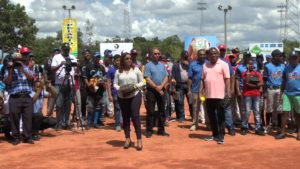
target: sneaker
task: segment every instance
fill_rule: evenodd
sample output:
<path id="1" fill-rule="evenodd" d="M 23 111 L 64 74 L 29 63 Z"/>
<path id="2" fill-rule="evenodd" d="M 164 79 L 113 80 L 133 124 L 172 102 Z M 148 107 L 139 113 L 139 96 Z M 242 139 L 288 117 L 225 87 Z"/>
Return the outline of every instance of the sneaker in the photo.
<path id="1" fill-rule="evenodd" d="M 19 139 L 15 139 L 10 142 L 14 145 L 18 145 L 20 142 L 20 140 Z"/>
<path id="2" fill-rule="evenodd" d="M 121 131 L 121 126 L 116 126 L 116 131 L 119 132 Z"/>
<path id="3" fill-rule="evenodd" d="M 92 127 L 96 129 L 101 129 L 102 127 L 102 125 L 97 124 Z"/>
<path id="4" fill-rule="evenodd" d="M 30 144 L 34 144 L 34 141 L 31 139 L 26 139 L 22 142 L 25 143 Z"/>
<path id="5" fill-rule="evenodd" d="M 213 136 L 211 136 L 203 139 L 206 141 L 215 141 L 216 140 Z"/>
<path id="6" fill-rule="evenodd" d="M 221 139 L 217 141 L 217 144 L 223 145 L 224 144 L 224 140 L 222 139 Z"/>
<path id="7" fill-rule="evenodd" d="M 241 131 L 241 135 L 247 135 L 248 131 L 247 129 L 242 129 Z"/>
<path id="8" fill-rule="evenodd" d="M 229 129 L 228 131 L 230 136 L 235 136 L 235 129 Z"/>
<path id="9" fill-rule="evenodd" d="M 256 135 L 265 136 L 265 134 L 263 130 L 258 129 L 258 130 L 255 131 L 255 133 Z"/>
<path id="10" fill-rule="evenodd" d="M 272 128 L 269 124 L 268 127 L 267 125 L 264 132 L 266 133 L 264 134 L 270 134 L 272 132 Z"/>
<path id="11" fill-rule="evenodd" d="M 300 141 L 300 135 L 297 135 L 297 136 L 296 140 Z"/>
<path id="12" fill-rule="evenodd" d="M 39 134 L 36 134 L 32 136 L 32 140 L 37 141 L 39 141 L 41 137 L 40 136 Z"/>
<path id="13" fill-rule="evenodd" d="M 195 125 L 193 125 L 190 127 L 190 131 L 196 131 L 197 130 L 197 126 Z"/>
<path id="14" fill-rule="evenodd" d="M 284 139 L 286 136 L 286 134 L 282 133 L 280 133 L 276 135 L 275 138 L 276 139 Z"/>
<path id="15" fill-rule="evenodd" d="M 146 138 L 151 138 L 153 133 L 152 131 L 147 131 L 146 134 Z"/>
<path id="16" fill-rule="evenodd" d="M 167 137 L 171 135 L 164 131 L 159 131 L 158 130 L 157 135 L 163 136 L 167 136 Z"/>

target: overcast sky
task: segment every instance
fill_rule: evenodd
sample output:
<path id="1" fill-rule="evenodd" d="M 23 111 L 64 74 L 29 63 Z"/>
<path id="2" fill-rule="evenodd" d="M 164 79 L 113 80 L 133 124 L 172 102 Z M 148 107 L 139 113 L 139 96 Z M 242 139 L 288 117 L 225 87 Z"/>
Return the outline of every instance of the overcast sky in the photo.
<path id="1" fill-rule="evenodd" d="M 220 4 L 224 6 L 231 5 L 233 9 L 228 12 L 228 47 L 237 46 L 242 48 L 246 48 L 250 42 L 270 42 L 279 41 L 280 14 L 277 11 L 277 6 L 286 0 L 202 0 L 207 3 L 206 8 L 208 9 L 203 12 L 202 31 L 205 35 L 210 35 L 217 36 L 219 43 L 224 43 L 224 12 L 219 11 L 217 8 Z M 116 35 L 123 36 L 123 19 L 124 13 L 122 0 L 26 0 L 10 0 L 14 3 L 19 3 L 25 6 L 27 14 L 36 20 L 36 24 L 39 29 L 38 37 L 56 36 L 55 32 L 61 29 L 62 18 L 68 17 L 68 12 L 62 9 L 63 4 L 70 8 L 73 4 L 77 8 L 71 12 L 72 17 L 78 19 L 78 27 L 84 32 L 84 26 L 88 18 L 94 26 L 93 32 L 94 34 L 93 40 L 103 40 L 107 37 L 111 37 Z M 132 36 L 142 36 L 148 38 L 156 37 L 163 38 L 177 34 L 183 40 L 185 36 L 192 35 L 199 35 L 200 31 L 200 11 L 197 9 L 199 0 L 131 0 L 131 10 Z"/>

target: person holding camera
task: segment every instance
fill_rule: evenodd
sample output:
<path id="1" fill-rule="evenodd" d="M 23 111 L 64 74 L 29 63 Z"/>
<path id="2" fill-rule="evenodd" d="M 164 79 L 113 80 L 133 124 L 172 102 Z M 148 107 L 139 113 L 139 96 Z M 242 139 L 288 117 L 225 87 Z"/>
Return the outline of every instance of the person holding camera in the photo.
<path id="1" fill-rule="evenodd" d="M 253 61 L 254 60 L 250 57 L 246 59 L 246 66 L 247 70 L 246 71 L 242 73 L 242 78 L 244 82 L 242 93 L 245 107 L 246 111 L 242 115 L 242 123 L 241 134 L 245 136 L 248 132 L 249 126 L 248 122 L 250 114 L 253 110 L 255 122 L 255 134 L 263 136 L 264 135 L 265 135 L 264 131 L 261 126 L 260 112 L 259 110 L 260 100 L 260 96 L 262 92 L 263 82 L 262 76 L 260 72 L 255 70 Z"/>
<path id="2" fill-rule="evenodd" d="M 52 71 L 55 72 L 55 86 L 58 94 L 57 97 L 56 103 L 57 121 L 58 121 L 57 125 L 57 129 L 70 129 L 69 123 L 70 124 L 69 120 L 71 105 L 71 97 L 70 92 L 73 87 L 70 81 L 75 78 L 74 77 L 75 73 L 74 69 L 73 64 L 77 64 L 77 60 L 74 56 L 69 54 L 70 52 L 70 45 L 67 43 L 63 43 L 61 47 L 61 53 L 54 56 L 52 60 L 51 67 Z M 65 78 L 67 73 L 70 74 L 69 79 Z"/>
<path id="3" fill-rule="evenodd" d="M 15 145 L 19 144 L 21 139 L 20 134 L 19 125 L 20 127 L 20 119 L 22 115 L 23 127 L 23 136 L 24 138 L 23 143 L 34 144 L 32 137 L 32 123 L 33 101 L 29 94 L 33 91 L 32 87 L 32 83 L 34 78 L 33 75 L 34 73 L 28 67 L 28 55 L 31 49 L 24 47 L 19 50 L 21 55 L 17 55 L 16 57 L 9 61 L 4 75 L 4 83 L 6 84 L 6 88 L 10 96 L 9 100 L 10 120 L 12 136 L 13 137 L 12 144 Z"/>
<path id="4" fill-rule="evenodd" d="M 130 118 L 132 121 L 135 129 L 137 140 L 137 145 L 136 147 L 138 151 L 142 150 L 141 124 L 140 115 L 140 109 L 142 97 L 140 90 L 144 85 L 143 81 L 143 77 L 141 72 L 138 67 L 135 67 L 132 61 L 132 56 L 128 53 L 124 53 L 121 58 L 120 68 L 116 72 L 114 82 L 114 86 L 118 92 L 118 101 L 119 101 L 123 119 L 123 124 L 125 136 L 126 138 L 124 146 L 125 149 L 129 148 L 131 144 L 130 133 Z"/>

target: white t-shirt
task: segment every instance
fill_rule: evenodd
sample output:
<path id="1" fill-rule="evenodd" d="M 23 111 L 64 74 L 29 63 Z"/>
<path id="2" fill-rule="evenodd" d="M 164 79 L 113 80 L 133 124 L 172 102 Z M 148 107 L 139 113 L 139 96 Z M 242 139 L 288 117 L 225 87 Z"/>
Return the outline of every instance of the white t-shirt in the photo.
<path id="1" fill-rule="evenodd" d="M 120 88 L 120 86 L 130 84 L 135 84 L 137 88 L 139 89 L 144 86 L 143 77 L 141 71 L 140 72 L 139 68 L 135 67 L 133 70 L 132 68 L 127 72 L 123 71 L 121 74 L 118 69 L 116 72 L 114 82 L 114 86 L 118 91 Z M 136 92 L 131 95 L 125 96 L 120 95 L 122 94 L 118 94 L 119 97 L 122 98 L 130 98 L 136 95 L 139 91 L 139 90 L 136 91 Z"/>
<path id="2" fill-rule="evenodd" d="M 55 84 L 58 84 L 59 85 L 63 83 L 63 80 L 65 76 L 65 65 L 62 66 L 56 71 L 55 76 Z M 57 66 L 61 64 L 62 61 L 66 61 L 65 57 L 60 54 L 58 54 L 54 56 L 52 60 L 51 67 Z M 69 56 L 71 60 L 71 62 L 77 62 L 77 60 L 75 56 L 71 55 L 69 55 Z M 75 75 L 74 67 L 72 67 L 70 74 L 73 78 L 73 84 L 74 82 L 74 73 Z M 67 84 L 67 79 L 66 79 L 64 84 Z M 70 79 L 71 81 L 71 78 Z"/>

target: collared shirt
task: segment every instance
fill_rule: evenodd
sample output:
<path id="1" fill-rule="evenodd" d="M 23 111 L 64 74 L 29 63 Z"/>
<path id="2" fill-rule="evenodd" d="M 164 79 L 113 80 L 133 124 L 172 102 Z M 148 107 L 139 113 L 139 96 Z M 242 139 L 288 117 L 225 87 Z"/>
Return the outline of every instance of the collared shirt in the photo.
<path id="1" fill-rule="evenodd" d="M 266 71 L 264 72 L 264 76 L 267 80 L 266 83 L 267 87 L 280 87 L 282 82 L 282 78 L 283 72 L 285 67 L 284 64 L 275 65 L 271 62 L 265 65 Z"/>
<path id="2" fill-rule="evenodd" d="M 290 96 L 299 96 L 300 94 L 300 64 L 299 64 L 294 68 L 289 65 L 285 68 L 283 74 L 283 78 L 286 82 L 286 84 L 285 88 L 284 93 Z"/>
<path id="3" fill-rule="evenodd" d="M 168 76 L 167 69 L 166 71 L 165 65 L 160 62 L 155 63 L 151 61 L 145 65 L 144 73 L 144 77 L 146 78 L 150 78 L 156 85 L 158 85 L 162 84 L 163 80 Z"/>
<path id="4" fill-rule="evenodd" d="M 28 93 L 32 92 L 32 81 L 28 81 L 27 78 L 24 73 L 21 73 L 17 67 L 15 68 L 13 68 L 12 75 L 12 81 L 11 85 L 6 85 L 6 89 L 7 89 L 9 95 L 19 93 L 21 92 Z M 34 72 L 29 69 L 28 66 L 24 65 L 23 64 L 24 70 L 24 71 L 31 75 L 33 78 Z M 8 70 L 5 70 L 4 78 L 4 82 L 7 79 L 8 75 Z"/>
<path id="5" fill-rule="evenodd" d="M 205 86 L 206 98 L 215 99 L 224 99 L 225 95 L 225 79 L 229 79 L 230 78 L 230 74 L 228 64 L 220 59 L 219 58 L 215 64 L 211 64 L 210 62 L 205 63 L 203 67 L 203 74 L 202 79 L 204 80 Z"/>
<path id="6" fill-rule="evenodd" d="M 188 76 L 190 77 L 188 78 L 192 80 L 192 84 L 191 89 L 193 93 L 198 93 L 199 91 L 200 84 L 202 76 L 203 68 L 203 63 L 200 63 L 200 62 L 196 60 L 197 61 L 193 61 L 190 65 L 188 71 Z"/>

